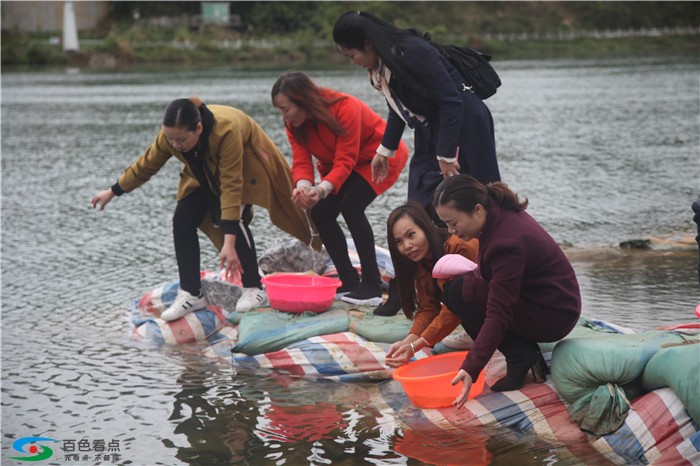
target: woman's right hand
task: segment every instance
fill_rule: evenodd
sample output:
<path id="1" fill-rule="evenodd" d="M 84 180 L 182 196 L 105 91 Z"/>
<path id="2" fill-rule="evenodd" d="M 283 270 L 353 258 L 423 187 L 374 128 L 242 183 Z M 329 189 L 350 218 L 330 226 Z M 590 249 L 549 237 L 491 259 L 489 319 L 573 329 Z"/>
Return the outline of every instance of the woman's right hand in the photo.
<path id="1" fill-rule="evenodd" d="M 392 344 L 387 352 L 386 357 L 388 358 L 392 358 L 401 346 L 405 344 L 405 342 L 403 341 L 399 341 Z"/>
<path id="2" fill-rule="evenodd" d="M 471 377 L 464 369 L 460 369 L 455 377 L 451 382 L 451 385 L 455 385 L 461 381 L 462 383 L 462 387 L 460 395 L 453 401 L 453 405 L 458 409 L 462 408 L 467 401 L 470 389 L 473 382 Z"/>
<path id="3" fill-rule="evenodd" d="M 111 188 L 109 188 L 100 192 L 93 197 L 91 201 L 93 208 L 97 208 L 98 203 L 100 206 L 100 211 L 103 211 L 105 207 L 115 196 L 115 195 Z"/>
<path id="4" fill-rule="evenodd" d="M 224 244 L 220 253 L 220 268 L 225 270 L 225 277 L 229 282 L 233 281 L 240 280 L 243 272 L 243 269 L 238 256 L 235 246 L 236 235 L 230 234 L 226 234 L 224 237 Z"/>

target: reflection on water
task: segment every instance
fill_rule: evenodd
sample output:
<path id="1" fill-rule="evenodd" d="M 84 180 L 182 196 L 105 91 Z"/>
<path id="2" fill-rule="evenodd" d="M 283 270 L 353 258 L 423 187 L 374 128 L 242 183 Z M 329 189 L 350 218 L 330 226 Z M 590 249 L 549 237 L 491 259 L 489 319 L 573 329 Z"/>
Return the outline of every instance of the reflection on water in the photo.
<path id="1" fill-rule="evenodd" d="M 219 70 L 124 72 L 2 72 L 2 398 L 3 454 L 17 438 L 36 434 L 57 439 L 119 440 L 124 464 L 417 464 L 454 461 L 452 454 L 462 454 L 475 464 L 586 464 L 586 455 L 573 455 L 565 445 L 546 444 L 530 433 L 477 431 L 450 433 L 407 429 L 389 385 L 323 383 L 273 374 L 233 373 L 231 366 L 203 361 L 196 347 L 157 349 L 130 339 L 126 308 L 142 293 L 178 276 L 172 251 L 171 222 L 179 166 L 171 162 L 142 189 L 113 201 L 104 212 L 93 212 L 88 203 L 94 193 L 112 184 L 120 173 L 154 138 L 164 106 L 175 97 L 198 95 L 208 102 L 233 104 L 254 116 L 287 155 L 289 150 L 280 116 L 270 105 L 269 90 L 278 73 Z M 530 212 L 568 249 L 581 284 L 585 314 L 642 330 L 689 320 L 698 301 L 697 251 L 621 251 L 618 242 L 652 236 L 677 238 L 694 235 L 690 205 L 698 193 L 698 59 L 647 59 L 605 61 L 551 61 L 498 63 L 504 85 L 488 103 L 494 116 L 499 159 L 505 182 L 530 199 Z M 319 83 L 355 94 L 383 114 L 386 105 L 368 84 L 365 73 L 350 68 L 311 73 Z M 406 172 L 395 186 L 373 203 L 368 211 L 378 244 L 385 245 L 385 216 L 406 198 Z M 280 234 L 261 210 L 251 225 L 261 251 Z M 203 241 L 203 264 L 210 269 L 219 264 L 216 252 Z M 64 464 L 60 456 L 45 464 Z"/>

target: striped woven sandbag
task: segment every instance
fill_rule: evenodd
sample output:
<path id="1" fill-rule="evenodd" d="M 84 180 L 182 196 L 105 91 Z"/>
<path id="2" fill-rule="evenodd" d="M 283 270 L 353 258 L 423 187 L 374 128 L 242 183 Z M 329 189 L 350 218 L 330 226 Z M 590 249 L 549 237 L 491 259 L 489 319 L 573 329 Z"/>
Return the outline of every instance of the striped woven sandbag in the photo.
<path id="1" fill-rule="evenodd" d="M 274 370 L 289 374 L 340 381 L 377 381 L 391 378 L 392 369 L 385 365 L 384 360 L 389 344 L 370 342 L 353 333 L 344 332 L 313 337 L 293 344 L 286 348 L 278 351 L 252 356 L 236 353 L 232 355 L 234 367 L 255 371 L 264 370 Z M 416 359 L 430 356 L 427 351 L 421 350 L 416 355 Z M 207 354 L 221 357 L 221 351 L 210 349 Z"/>

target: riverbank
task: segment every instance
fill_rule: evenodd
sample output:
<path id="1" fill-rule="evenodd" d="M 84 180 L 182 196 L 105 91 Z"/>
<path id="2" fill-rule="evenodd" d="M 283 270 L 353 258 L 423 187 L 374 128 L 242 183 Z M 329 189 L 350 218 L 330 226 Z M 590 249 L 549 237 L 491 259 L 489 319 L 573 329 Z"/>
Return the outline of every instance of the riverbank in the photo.
<path id="1" fill-rule="evenodd" d="M 88 36 L 80 39 L 80 51 L 63 52 L 59 37 L 46 34 L 2 33 L 2 65 L 6 67 L 25 66 L 58 65 L 84 66 L 92 68 L 121 68 L 134 65 L 159 64 L 207 65 L 226 63 L 244 68 L 275 68 L 289 66 L 301 66 L 318 68 L 331 67 L 346 61 L 337 51 L 332 43 L 320 40 L 307 32 L 294 33 L 283 38 L 255 39 L 232 35 L 224 30 L 213 29 L 202 33 L 182 33 L 160 30 L 111 32 L 106 38 L 100 39 Z M 700 56 L 700 44 L 697 34 L 668 34 L 654 36 L 600 37 L 554 38 L 546 40 L 525 38 L 521 40 L 492 36 L 488 39 L 479 38 L 466 44 L 483 52 L 491 54 L 495 60 L 516 60 L 573 58 L 586 59 L 664 55 L 687 56 Z"/>

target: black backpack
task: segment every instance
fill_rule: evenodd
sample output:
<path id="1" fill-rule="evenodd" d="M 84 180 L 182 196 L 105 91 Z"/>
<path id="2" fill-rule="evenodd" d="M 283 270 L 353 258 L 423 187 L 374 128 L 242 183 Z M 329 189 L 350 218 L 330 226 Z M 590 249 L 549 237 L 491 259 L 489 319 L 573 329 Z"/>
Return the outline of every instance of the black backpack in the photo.
<path id="1" fill-rule="evenodd" d="M 492 57 L 467 47 L 450 44 L 442 44 L 431 40 L 429 33 L 424 36 L 435 49 L 449 61 L 455 67 L 466 82 L 464 83 L 465 89 L 474 93 L 483 100 L 487 99 L 496 93 L 497 89 L 501 84 L 501 80 L 496 72 L 489 62 Z"/>

